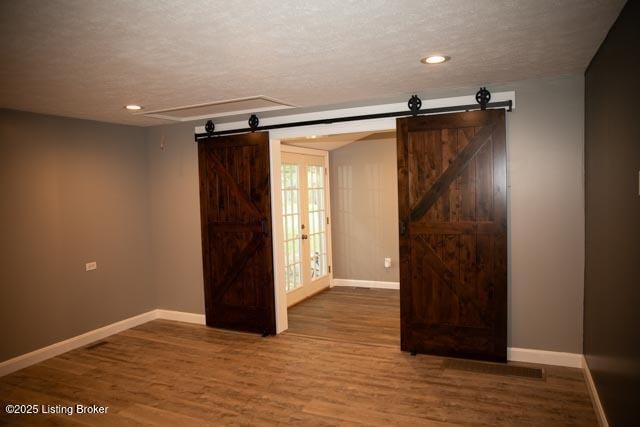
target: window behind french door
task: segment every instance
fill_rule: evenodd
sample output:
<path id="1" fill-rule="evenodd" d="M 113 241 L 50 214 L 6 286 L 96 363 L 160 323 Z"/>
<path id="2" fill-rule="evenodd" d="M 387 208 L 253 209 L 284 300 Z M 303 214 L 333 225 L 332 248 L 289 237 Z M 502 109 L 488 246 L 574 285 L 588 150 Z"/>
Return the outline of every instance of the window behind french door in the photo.
<path id="1" fill-rule="evenodd" d="M 328 199 L 327 156 L 283 152 L 281 165 L 282 183 L 282 221 L 284 232 L 284 248 L 285 288 L 287 292 L 287 302 L 289 306 L 329 286 L 330 282 L 330 239 Z"/>

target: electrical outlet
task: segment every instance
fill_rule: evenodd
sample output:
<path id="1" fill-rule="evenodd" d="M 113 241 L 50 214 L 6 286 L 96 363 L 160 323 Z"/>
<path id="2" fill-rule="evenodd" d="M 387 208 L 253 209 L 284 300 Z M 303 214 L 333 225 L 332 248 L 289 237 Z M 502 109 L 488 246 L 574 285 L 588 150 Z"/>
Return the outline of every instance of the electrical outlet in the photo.
<path id="1" fill-rule="evenodd" d="M 97 262 L 93 261 L 85 264 L 86 271 L 90 271 L 98 269 L 97 268 Z"/>
<path id="2" fill-rule="evenodd" d="M 391 266 L 391 258 L 387 257 L 385 258 L 384 259 L 384 267 L 386 268 L 390 268 Z"/>

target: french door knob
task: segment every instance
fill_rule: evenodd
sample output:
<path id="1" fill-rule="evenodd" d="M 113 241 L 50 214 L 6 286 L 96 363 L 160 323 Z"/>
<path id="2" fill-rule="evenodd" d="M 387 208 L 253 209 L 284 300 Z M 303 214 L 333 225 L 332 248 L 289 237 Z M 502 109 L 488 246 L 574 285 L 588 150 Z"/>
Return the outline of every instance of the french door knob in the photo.
<path id="1" fill-rule="evenodd" d="M 308 235 L 304 234 L 302 234 L 301 237 L 302 240 L 304 240 L 308 239 Z"/>

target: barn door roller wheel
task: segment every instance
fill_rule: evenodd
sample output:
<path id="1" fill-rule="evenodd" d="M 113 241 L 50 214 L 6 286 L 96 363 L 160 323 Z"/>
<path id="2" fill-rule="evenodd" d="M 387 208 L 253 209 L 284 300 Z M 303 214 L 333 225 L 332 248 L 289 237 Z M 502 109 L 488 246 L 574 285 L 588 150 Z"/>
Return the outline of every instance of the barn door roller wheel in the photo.
<path id="1" fill-rule="evenodd" d="M 215 126 L 212 120 L 208 120 L 205 125 L 205 130 L 209 137 L 212 137 L 215 130 Z"/>
<path id="2" fill-rule="evenodd" d="M 249 119 L 248 121 L 249 127 L 250 127 L 252 132 L 253 132 L 257 129 L 259 125 L 259 121 L 258 117 L 254 114 L 252 114 Z"/>
<path id="3" fill-rule="evenodd" d="M 415 94 L 411 96 L 411 97 L 408 101 L 408 107 L 414 116 L 418 113 L 421 108 L 422 104 L 422 100 Z"/>
<path id="4" fill-rule="evenodd" d="M 481 110 L 486 110 L 487 105 L 491 99 L 491 95 L 490 91 L 485 88 L 487 87 L 481 87 L 479 91 L 477 92 L 475 97 L 476 101 L 480 104 Z"/>

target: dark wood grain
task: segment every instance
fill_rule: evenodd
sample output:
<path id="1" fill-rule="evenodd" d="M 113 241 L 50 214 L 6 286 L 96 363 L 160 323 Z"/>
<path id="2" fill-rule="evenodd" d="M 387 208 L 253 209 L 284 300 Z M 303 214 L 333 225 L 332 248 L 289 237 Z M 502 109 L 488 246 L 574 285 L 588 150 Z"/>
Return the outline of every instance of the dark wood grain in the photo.
<path id="1" fill-rule="evenodd" d="M 441 204 L 446 201 L 447 205 L 449 201 L 447 197 L 443 199 L 443 195 L 448 195 L 448 189 L 454 181 L 468 164 L 480 151 L 491 137 L 494 130 L 493 124 L 482 128 L 480 132 L 476 134 L 465 148 L 460 151 L 452 162 L 448 166 L 444 172 L 441 172 L 441 165 L 436 169 L 437 179 L 415 205 L 410 212 L 410 218 L 413 220 L 421 219 L 430 208 L 437 202 Z M 435 156 L 438 161 L 442 154 L 440 150 L 441 146 L 440 141 L 432 139 L 427 140 L 427 146 L 431 148 L 430 153 L 422 159 L 430 163 Z M 486 173 L 482 175 L 484 179 L 481 183 L 487 185 Z M 484 164 L 491 165 L 484 157 Z M 486 209 L 486 200 L 482 207 Z M 433 132 L 429 132 L 430 136 L 435 134 Z"/>
<path id="2" fill-rule="evenodd" d="M 483 111 L 398 119 L 397 132 L 399 214 L 406 224 L 406 232 L 400 234 L 401 322 L 401 348 L 407 351 L 499 361 L 506 361 L 507 299 L 506 156 L 504 110 Z"/>
<path id="3" fill-rule="evenodd" d="M 271 227 L 269 147 L 268 132 L 218 137 L 198 142 L 199 160 L 201 221 L 206 315 L 207 325 L 261 333 L 275 334 L 275 309 Z"/>
<path id="4" fill-rule="evenodd" d="M 457 271 L 454 273 L 453 269 L 459 269 L 459 262 L 452 259 L 448 264 L 443 261 L 444 256 L 435 252 L 432 244 L 425 243 L 425 239 L 416 239 L 414 244 L 418 247 L 422 255 L 421 259 L 422 263 L 416 267 L 416 272 L 424 271 L 420 269 L 426 269 L 438 279 L 441 284 L 441 289 L 447 290 L 446 295 L 451 294 L 455 297 L 456 303 L 455 308 L 459 308 L 467 314 L 469 319 L 475 324 L 481 322 L 482 317 L 486 314 L 481 305 L 476 298 L 477 294 L 475 289 L 472 288 L 473 284 L 468 284 L 460 281 Z M 453 307 L 453 303 L 448 305 L 434 308 L 441 311 L 450 311 Z M 445 238 L 449 238 L 448 234 Z"/>
<path id="5" fill-rule="evenodd" d="M 228 268 L 225 275 L 220 280 L 213 303 L 218 305 L 222 300 L 231 286 L 236 285 L 237 287 L 237 278 L 245 269 L 251 259 L 262 246 L 264 243 L 264 239 L 260 232 L 255 232 L 249 242 L 242 250 L 234 260 L 233 268 Z"/>

